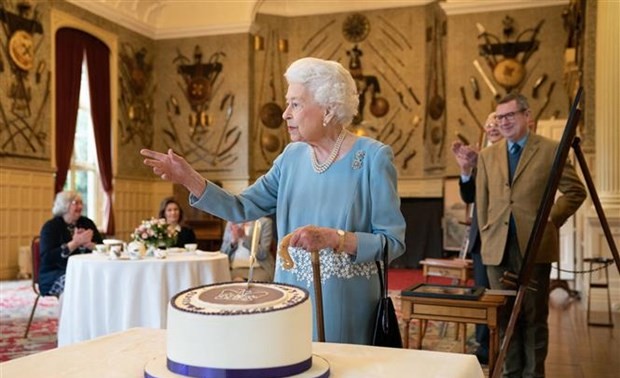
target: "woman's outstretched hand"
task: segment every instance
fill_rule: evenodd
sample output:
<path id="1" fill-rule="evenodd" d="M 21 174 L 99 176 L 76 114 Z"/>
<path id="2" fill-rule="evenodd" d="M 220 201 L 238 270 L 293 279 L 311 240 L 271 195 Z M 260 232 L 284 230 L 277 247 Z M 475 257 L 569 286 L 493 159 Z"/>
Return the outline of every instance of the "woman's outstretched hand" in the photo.
<path id="1" fill-rule="evenodd" d="M 145 165 L 151 167 L 154 173 L 164 179 L 185 186 L 195 197 L 200 197 L 206 188 L 206 182 L 202 176 L 182 157 L 175 153 L 170 148 L 167 153 L 162 153 L 143 148 L 139 153 L 145 157 L 143 162 Z"/>

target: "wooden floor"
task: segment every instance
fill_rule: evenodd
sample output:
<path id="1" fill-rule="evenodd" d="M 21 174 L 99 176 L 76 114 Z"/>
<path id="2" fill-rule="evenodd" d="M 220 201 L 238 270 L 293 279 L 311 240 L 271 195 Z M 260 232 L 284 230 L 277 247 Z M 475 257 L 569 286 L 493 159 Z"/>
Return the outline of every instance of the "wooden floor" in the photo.
<path id="1" fill-rule="evenodd" d="M 550 300 L 549 331 L 550 335 L 548 356 L 546 360 L 546 377 L 551 378 L 615 378 L 620 376 L 620 313 L 616 312 L 613 314 L 614 328 L 587 326 L 586 302 L 572 299 L 562 290 L 556 289 L 551 294 Z M 607 313 L 592 313 L 591 321 L 606 321 Z"/>
<path id="2" fill-rule="evenodd" d="M 620 312 L 613 313 L 614 328 L 588 326 L 585 300 L 579 301 L 571 300 L 563 290 L 556 289 L 551 295 L 550 300 L 549 329 L 550 334 L 549 347 L 549 352 L 546 362 L 547 377 L 554 378 L 607 378 L 618 377 L 620 373 Z M 590 321 L 607 321 L 607 313 L 592 313 Z"/>

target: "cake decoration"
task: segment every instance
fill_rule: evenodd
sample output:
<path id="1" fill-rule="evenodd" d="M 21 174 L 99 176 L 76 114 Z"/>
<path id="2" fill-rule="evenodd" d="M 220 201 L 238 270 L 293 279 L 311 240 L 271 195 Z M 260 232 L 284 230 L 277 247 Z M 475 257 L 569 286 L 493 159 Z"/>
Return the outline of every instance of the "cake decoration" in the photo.
<path id="1" fill-rule="evenodd" d="M 248 289 L 245 283 L 230 283 L 225 286 L 218 284 L 207 285 L 187 290 L 176 295 L 171 301 L 171 305 L 178 310 L 196 313 L 215 315 L 233 315 L 257 313 L 276 311 L 294 306 L 308 299 L 309 295 L 305 289 L 283 284 L 274 285 L 255 282 Z"/>

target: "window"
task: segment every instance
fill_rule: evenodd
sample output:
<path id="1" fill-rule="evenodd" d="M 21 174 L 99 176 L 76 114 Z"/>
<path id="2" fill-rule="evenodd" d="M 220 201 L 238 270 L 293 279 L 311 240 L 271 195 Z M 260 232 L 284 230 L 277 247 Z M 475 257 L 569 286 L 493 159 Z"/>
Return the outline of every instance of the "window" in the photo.
<path id="1" fill-rule="evenodd" d="M 103 215 L 102 208 L 104 196 L 101 183 L 97 160 L 96 149 L 90 103 L 90 94 L 86 58 L 85 56 L 82 65 L 81 83 L 77 121 L 73 152 L 71 162 L 64 189 L 67 190 L 74 190 L 80 193 L 84 202 L 84 206 L 83 215 L 91 219 L 98 225 L 103 224 Z"/>

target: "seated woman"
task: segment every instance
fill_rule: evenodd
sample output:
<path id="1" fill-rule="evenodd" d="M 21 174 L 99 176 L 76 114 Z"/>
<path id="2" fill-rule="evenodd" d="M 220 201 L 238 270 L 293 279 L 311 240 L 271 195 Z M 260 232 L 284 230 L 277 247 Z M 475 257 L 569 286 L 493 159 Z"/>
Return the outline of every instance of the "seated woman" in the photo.
<path id="1" fill-rule="evenodd" d="M 64 290 L 64 286 L 67 263 L 70 255 L 80 253 L 90 253 L 96 244 L 102 243 L 102 238 L 94 222 L 81 214 L 83 209 L 83 202 L 79 193 L 72 191 L 63 191 L 56 194 L 52 212 L 54 217 L 44 224 L 40 233 L 40 248 L 39 289 L 42 295 L 51 295 L 60 296 Z"/>
<path id="2" fill-rule="evenodd" d="M 221 252 L 227 254 L 229 257 L 231 269 L 231 278 L 236 281 L 244 280 L 248 279 L 250 264 L 250 254 L 253 230 L 254 230 L 254 221 L 237 223 L 228 222 L 225 229 L 221 248 Z M 259 244 L 256 253 L 256 259 L 254 267 L 252 281 L 258 281 L 269 282 L 273 280 L 274 269 L 275 267 L 274 259 L 270 251 L 273 233 L 272 219 L 265 217 L 259 219 L 261 226 L 261 232 Z"/>
<path id="3" fill-rule="evenodd" d="M 181 226 L 181 222 L 183 221 L 183 210 L 175 199 L 170 197 L 164 199 L 161 203 L 158 217 L 166 219 L 166 222 L 170 225 L 175 226 L 180 225 L 180 232 L 178 233 L 176 243 L 173 247 L 178 247 L 183 248 L 185 244 L 192 243 L 196 243 L 196 237 L 194 231 L 190 228 L 185 226 Z"/>

